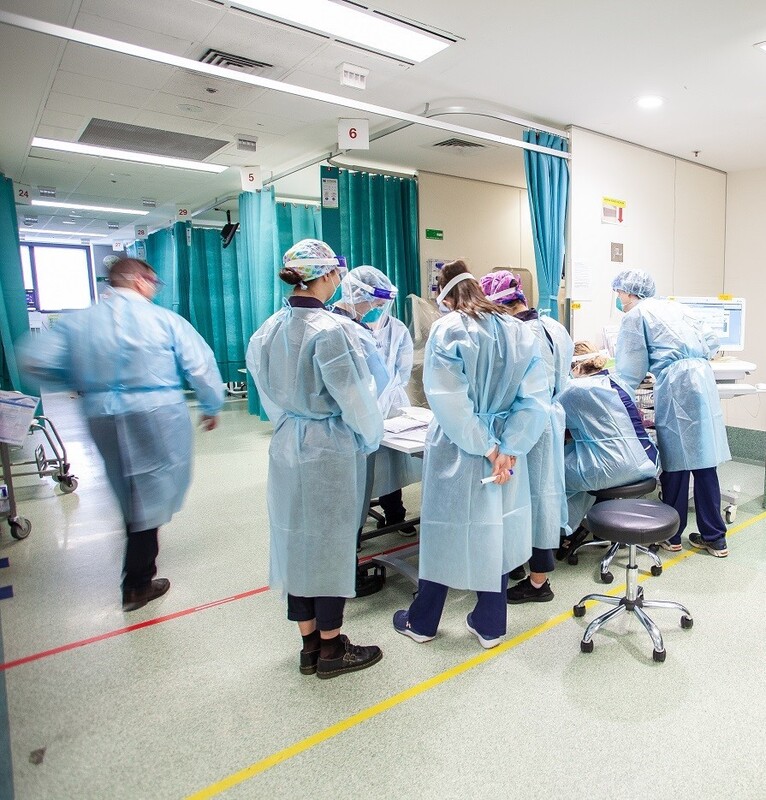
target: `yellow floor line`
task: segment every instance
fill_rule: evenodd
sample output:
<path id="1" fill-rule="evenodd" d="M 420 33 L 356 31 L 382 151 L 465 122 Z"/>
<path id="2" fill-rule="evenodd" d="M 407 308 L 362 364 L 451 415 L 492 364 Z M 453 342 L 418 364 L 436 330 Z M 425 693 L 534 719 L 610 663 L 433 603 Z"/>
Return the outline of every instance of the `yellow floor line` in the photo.
<path id="1" fill-rule="evenodd" d="M 187 797 L 186 800 L 207 800 L 276 766 L 344 732 L 349 729 L 476 667 L 493 659 L 572 618 L 572 610 L 567 610 L 530 629 L 519 634 L 495 648 L 483 652 L 437 675 L 369 707 L 263 759 Z M 766 518 L 766 511 L 726 531 L 728 537 Z M 686 559 L 703 551 L 687 550 L 663 563 L 663 570 L 675 565 Z M 611 595 L 618 595 L 624 592 L 626 585 L 622 584 L 604 593 Z M 645 581 L 650 575 L 640 576 L 639 581 Z M 596 601 L 591 601 L 586 605 L 593 605 Z"/>

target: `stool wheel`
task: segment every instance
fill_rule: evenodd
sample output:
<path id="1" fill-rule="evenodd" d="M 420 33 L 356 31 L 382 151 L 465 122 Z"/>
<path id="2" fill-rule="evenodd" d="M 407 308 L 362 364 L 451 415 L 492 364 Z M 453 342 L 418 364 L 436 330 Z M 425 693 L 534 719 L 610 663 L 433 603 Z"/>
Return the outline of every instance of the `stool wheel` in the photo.
<path id="1" fill-rule="evenodd" d="M 594 650 L 594 645 L 593 641 L 587 641 L 581 640 L 580 645 L 581 652 L 586 653 L 590 653 Z"/>
<path id="2" fill-rule="evenodd" d="M 681 616 L 681 627 L 684 629 L 689 629 L 693 627 L 693 618 L 685 615 Z"/>
<path id="3" fill-rule="evenodd" d="M 575 554 L 574 554 L 567 556 L 567 563 L 570 565 L 577 565 L 579 561 L 579 557 Z"/>
<path id="4" fill-rule="evenodd" d="M 578 605 L 573 606 L 573 615 L 576 617 L 584 617 L 586 610 L 584 605 Z"/>
<path id="5" fill-rule="evenodd" d="M 599 574 L 603 583 L 609 584 L 613 582 L 614 578 L 613 574 L 610 572 L 603 572 Z"/>
<path id="6" fill-rule="evenodd" d="M 654 565 L 652 565 L 651 570 L 651 574 L 656 577 L 657 576 L 661 575 L 663 570 L 662 566 Z"/>
<path id="7" fill-rule="evenodd" d="M 656 662 L 661 663 L 665 661 L 666 657 L 666 651 L 664 650 L 661 651 L 655 650 L 653 652 L 653 660 Z"/>

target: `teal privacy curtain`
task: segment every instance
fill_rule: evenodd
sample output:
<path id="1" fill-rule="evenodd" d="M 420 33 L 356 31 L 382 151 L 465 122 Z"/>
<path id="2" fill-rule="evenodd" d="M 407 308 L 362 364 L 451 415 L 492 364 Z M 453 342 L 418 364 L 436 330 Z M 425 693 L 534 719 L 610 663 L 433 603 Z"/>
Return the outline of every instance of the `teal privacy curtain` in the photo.
<path id="1" fill-rule="evenodd" d="M 220 231 L 216 229 L 192 228 L 189 258 L 189 298 L 190 322 L 212 348 L 224 382 L 238 382 L 244 379 L 238 370 L 245 367 L 245 340 L 243 331 L 240 296 L 237 248 L 234 243 L 226 249 L 222 249 Z"/>
<path id="2" fill-rule="evenodd" d="M 21 263 L 17 218 L 12 181 L 0 173 L 0 348 L 1 352 L 0 365 L 0 387 L 4 390 L 23 391 L 22 383 L 17 366 L 14 344 L 17 339 L 29 330 L 29 322 Z"/>
<path id="3" fill-rule="evenodd" d="M 244 341 L 248 341 L 257 328 L 282 305 L 286 287 L 277 276 L 284 252 L 296 242 L 304 238 L 321 238 L 321 221 L 318 207 L 276 202 L 273 186 L 256 192 L 245 192 L 239 195 L 240 232 L 238 253 L 240 302 Z M 265 419 L 252 379 L 248 374 L 248 407 L 251 414 L 258 414 Z"/>
<path id="4" fill-rule="evenodd" d="M 336 252 L 346 257 L 349 268 L 365 265 L 371 265 L 385 273 L 399 290 L 396 302 L 397 316 L 408 323 L 406 298 L 409 293 L 420 294 L 419 246 L 418 237 L 418 189 L 416 180 L 361 172 L 352 172 L 324 166 L 321 171 L 322 179 L 338 179 L 338 209 L 322 207 L 322 228 L 325 233 L 325 240 Z"/>
<path id="5" fill-rule="evenodd" d="M 558 319 L 558 293 L 563 271 L 565 243 L 565 230 L 568 199 L 569 175 L 567 159 L 524 149 L 524 160 L 531 216 L 539 295 L 538 311 Z M 564 152 L 568 149 L 566 139 L 549 133 L 527 130 L 523 134 L 524 141 Z"/>
<path id="6" fill-rule="evenodd" d="M 146 241 L 147 262 L 152 266 L 161 280 L 165 284 L 156 296 L 155 301 L 160 306 L 176 311 L 178 310 L 178 302 L 175 295 L 177 282 L 175 278 L 176 264 L 174 245 L 175 240 L 169 227 L 155 232 L 149 235 Z"/>

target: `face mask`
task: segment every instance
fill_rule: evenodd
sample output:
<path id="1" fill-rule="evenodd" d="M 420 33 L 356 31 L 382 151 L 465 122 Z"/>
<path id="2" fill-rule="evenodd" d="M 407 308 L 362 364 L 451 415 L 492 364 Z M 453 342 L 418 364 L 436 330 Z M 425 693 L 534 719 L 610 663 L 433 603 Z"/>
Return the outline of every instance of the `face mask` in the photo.
<path id="1" fill-rule="evenodd" d="M 362 321 L 368 324 L 372 324 L 378 321 L 382 317 L 384 310 L 381 306 L 376 308 L 373 308 L 364 315 Z"/>
<path id="2" fill-rule="evenodd" d="M 341 284 L 340 279 L 336 286 L 334 283 L 334 290 L 331 296 L 325 303 L 325 305 L 331 305 L 339 300 L 340 300 L 340 294 Z"/>
<path id="3" fill-rule="evenodd" d="M 624 309 L 621 297 L 617 297 L 615 303 L 615 305 L 618 311 L 623 312 L 624 312 Z"/>
<path id="4" fill-rule="evenodd" d="M 477 280 L 471 273 L 465 272 L 467 273 L 460 273 L 449 281 L 442 290 L 436 299 L 437 306 L 442 314 L 450 313 L 452 309 L 444 303 L 446 297 L 455 285 L 464 280 Z"/>

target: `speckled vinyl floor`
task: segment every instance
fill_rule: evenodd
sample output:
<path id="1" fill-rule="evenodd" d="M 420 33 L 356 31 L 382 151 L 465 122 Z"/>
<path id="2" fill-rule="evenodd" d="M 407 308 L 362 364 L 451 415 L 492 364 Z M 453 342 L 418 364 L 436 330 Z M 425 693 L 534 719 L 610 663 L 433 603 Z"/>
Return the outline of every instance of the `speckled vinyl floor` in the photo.
<path id="1" fill-rule="evenodd" d="M 587 592 L 619 589 L 624 575 L 615 563 L 615 583 L 607 588 L 596 582 L 598 554 L 584 555 L 576 568 L 560 563 L 552 579 L 556 599 L 546 604 L 509 606 L 509 632 L 504 646 L 485 653 L 464 627 L 473 596 L 451 591 L 438 638 L 421 646 L 393 632 L 390 616 L 410 602 L 412 586 L 394 575 L 380 594 L 348 602 L 345 629 L 354 641 L 379 644 L 386 654 L 380 666 L 328 682 L 298 674 L 299 639 L 280 598 L 268 590 L 268 531 L 264 492 L 270 427 L 247 415 L 243 401 L 227 402 L 220 429 L 196 437 L 195 479 L 184 508 L 161 533 L 160 574 L 172 580 L 170 593 L 135 613 L 122 614 L 118 587 L 124 535 L 97 456 L 69 396 L 55 394 L 45 404 L 65 440 L 79 488 L 64 496 L 49 477 L 18 479 L 19 510 L 33 522 L 32 535 L 17 543 L 1 522 L 0 553 L 11 565 L 0 571 L 0 584 L 13 584 L 14 597 L 0 602 L 8 724 L 0 718 L 0 759 L 9 723 L 14 796 L 19 800 L 216 797 L 235 798 L 345 797 L 450 798 L 518 797 L 523 799 L 669 797 L 675 800 L 733 797 L 766 798 L 763 776 L 766 722 L 766 617 L 766 518 L 762 510 L 763 466 L 733 463 L 720 468 L 722 487 L 741 486 L 737 516 L 730 529 L 728 560 L 699 554 L 677 560 L 664 553 L 665 572 L 643 582 L 647 598 L 680 600 L 694 612 L 694 628 L 681 630 L 677 613 L 653 610 L 669 651 L 665 664 L 653 663 L 651 641 L 636 620 L 626 619 L 596 636 L 594 653 L 581 655 L 578 644 L 586 623 L 602 609 L 590 608 L 584 620 L 571 617 L 571 605 Z M 362 556 L 407 543 L 396 534 L 366 543 Z M 418 486 L 405 490 L 406 505 L 418 510 Z"/>

